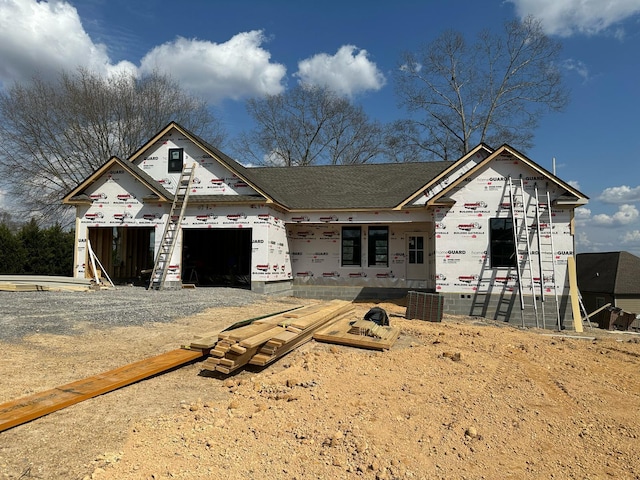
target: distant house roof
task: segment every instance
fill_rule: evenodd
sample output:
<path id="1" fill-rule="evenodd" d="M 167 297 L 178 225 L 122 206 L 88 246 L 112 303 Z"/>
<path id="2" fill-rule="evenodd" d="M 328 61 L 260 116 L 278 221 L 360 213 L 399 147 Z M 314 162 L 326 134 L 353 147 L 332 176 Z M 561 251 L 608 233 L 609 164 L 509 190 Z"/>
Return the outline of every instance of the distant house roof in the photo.
<path id="1" fill-rule="evenodd" d="M 615 295 L 623 295 L 640 294 L 640 258 L 625 251 L 618 252 L 594 253 L 582 253 L 576 255 L 576 266 L 578 282 L 578 287 L 581 292 L 604 293 Z"/>

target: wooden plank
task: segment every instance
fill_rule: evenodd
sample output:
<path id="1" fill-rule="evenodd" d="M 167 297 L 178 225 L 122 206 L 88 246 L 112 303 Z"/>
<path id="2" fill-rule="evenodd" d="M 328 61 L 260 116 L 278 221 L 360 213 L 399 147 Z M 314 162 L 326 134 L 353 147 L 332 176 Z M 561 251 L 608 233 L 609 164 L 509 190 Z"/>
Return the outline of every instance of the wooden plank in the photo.
<path id="1" fill-rule="evenodd" d="M 206 332 L 199 335 L 195 336 L 190 345 L 192 348 L 205 349 L 210 349 L 214 347 L 218 340 L 219 331 L 215 331 L 213 332 Z"/>
<path id="2" fill-rule="evenodd" d="M 216 367 L 216 370 L 227 374 L 245 366 L 249 361 L 257 352 L 258 347 L 254 347 L 247 350 L 244 354 L 238 355 L 229 356 L 224 359 L 221 359 L 221 364 Z M 230 366 L 227 361 L 223 363 L 223 360 L 231 360 Z"/>
<path id="3" fill-rule="evenodd" d="M 294 312 L 287 313 L 283 314 L 283 317 L 288 318 L 300 318 L 300 316 L 307 315 L 322 310 L 326 306 L 323 304 L 313 305 L 307 306 Z"/>
<path id="4" fill-rule="evenodd" d="M 220 359 L 211 357 L 208 357 L 202 364 L 202 369 L 205 370 L 215 371 Z"/>
<path id="5" fill-rule="evenodd" d="M 218 362 L 218 364 L 228 367 L 233 367 L 235 364 L 236 363 L 232 360 L 227 358 L 220 358 Z"/>
<path id="6" fill-rule="evenodd" d="M 59 284 L 84 286 L 90 286 L 90 280 L 71 277 L 59 276 L 35 275 L 21 275 L 17 274 L 15 275 L 0 275 L 0 283 L 31 284 L 44 285 Z"/>
<path id="7" fill-rule="evenodd" d="M 574 326 L 575 331 L 579 333 L 583 332 L 582 316 L 579 304 L 579 293 L 578 289 L 575 259 L 572 255 L 567 258 L 567 267 L 569 275 L 569 286 L 572 310 Z"/>
<path id="8" fill-rule="evenodd" d="M 349 302 L 335 300 L 331 302 L 323 309 L 310 315 L 295 319 L 291 322 L 291 326 L 302 329 L 304 330 L 323 318 L 335 316 L 346 312 L 353 309 L 353 305 Z"/>
<path id="9" fill-rule="evenodd" d="M 267 323 L 260 323 L 254 322 L 254 323 L 244 326 L 238 328 L 233 330 L 220 332 L 219 338 L 227 340 L 232 343 L 235 342 L 239 342 L 244 339 L 258 334 L 267 330 L 275 326 Z"/>
<path id="10" fill-rule="evenodd" d="M 300 332 L 296 333 L 288 330 L 285 330 L 272 338 L 270 341 L 280 344 L 286 343 L 296 337 Z"/>
<path id="11" fill-rule="evenodd" d="M 229 349 L 229 351 L 236 353 L 241 354 L 245 353 L 247 349 L 244 347 L 238 344 L 233 344 Z"/>
<path id="12" fill-rule="evenodd" d="M 318 330 L 318 328 L 333 324 L 333 323 L 349 316 L 350 312 L 349 311 L 336 316 L 328 316 L 323 319 L 319 320 L 312 326 L 311 326 L 288 342 L 282 345 L 270 355 L 266 352 L 261 351 L 250 360 L 249 363 L 255 365 L 264 366 L 278 359 L 312 339 L 314 332 Z M 350 309 L 353 310 L 352 305 Z"/>
<path id="13" fill-rule="evenodd" d="M 279 314 L 277 314 L 259 319 L 255 323 L 276 325 L 285 326 L 290 324 L 295 319 L 307 316 L 321 310 L 326 307 L 326 304 L 320 304 L 316 305 L 304 306 L 291 311 L 289 311 Z"/>
<path id="14" fill-rule="evenodd" d="M 258 334 L 240 341 L 240 345 L 247 348 L 253 348 L 265 343 L 270 339 L 275 336 L 285 331 L 283 327 L 276 326 L 269 329 Z"/>
<path id="15" fill-rule="evenodd" d="M 23 398 L 0 405 L 0 432 L 35 419 L 90 398 L 103 394 L 182 365 L 189 363 L 202 357 L 203 353 L 199 350 L 178 349 L 130 364 L 74 382 Z"/>
<path id="16" fill-rule="evenodd" d="M 386 350 L 392 347 L 399 336 L 401 330 L 397 327 L 387 326 L 379 326 L 379 328 L 384 330 L 385 334 L 382 338 L 371 337 L 359 334 L 349 333 L 352 321 L 347 317 L 342 319 L 325 328 L 320 329 L 314 333 L 313 338 L 317 341 L 329 343 L 345 345 L 359 348 L 363 348 L 379 350 Z"/>

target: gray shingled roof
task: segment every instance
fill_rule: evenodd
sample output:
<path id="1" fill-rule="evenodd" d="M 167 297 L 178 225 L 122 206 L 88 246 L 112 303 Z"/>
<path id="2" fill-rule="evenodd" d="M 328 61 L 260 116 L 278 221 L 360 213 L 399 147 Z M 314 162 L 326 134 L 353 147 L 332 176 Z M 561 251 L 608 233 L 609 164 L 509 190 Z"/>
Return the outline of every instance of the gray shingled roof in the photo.
<path id="1" fill-rule="evenodd" d="M 621 295 L 627 295 L 640 294 L 640 258 L 625 251 L 619 252 L 593 253 L 581 253 L 576 256 L 576 265 L 579 289 L 583 292 L 602 293 Z"/>
<path id="2" fill-rule="evenodd" d="M 249 168 L 245 167 L 200 137 L 191 133 L 201 144 L 217 155 L 220 160 L 278 203 L 292 210 L 352 209 L 365 208 L 370 209 L 395 207 L 421 188 L 453 163 L 444 161 L 434 162 L 341 165 L 334 165 L 295 167 L 261 167 Z"/>
<path id="3" fill-rule="evenodd" d="M 272 167 L 242 168 L 242 174 L 277 202 L 292 210 L 379 208 L 393 208 L 416 192 L 454 162 L 436 162 L 344 165 L 294 167 Z"/>

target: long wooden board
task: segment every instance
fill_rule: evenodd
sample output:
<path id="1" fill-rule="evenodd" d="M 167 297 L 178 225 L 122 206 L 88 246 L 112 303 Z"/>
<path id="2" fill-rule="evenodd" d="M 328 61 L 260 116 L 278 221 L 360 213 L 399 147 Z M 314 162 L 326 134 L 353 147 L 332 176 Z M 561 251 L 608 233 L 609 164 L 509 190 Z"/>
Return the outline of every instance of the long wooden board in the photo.
<path id="1" fill-rule="evenodd" d="M 133 363 L 93 376 L 45 391 L 0 405 L 0 432 L 28 422 L 48 414 L 93 397 L 109 392 L 171 369 L 191 362 L 203 357 L 203 352 L 199 350 L 176 349 L 163 354 Z"/>
<path id="2" fill-rule="evenodd" d="M 575 331 L 579 333 L 583 331 L 582 316 L 579 304 L 579 294 L 577 282 L 577 277 L 575 259 L 572 255 L 567 258 L 567 265 L 569 276 L 569 287 L 574 325 Z"/>

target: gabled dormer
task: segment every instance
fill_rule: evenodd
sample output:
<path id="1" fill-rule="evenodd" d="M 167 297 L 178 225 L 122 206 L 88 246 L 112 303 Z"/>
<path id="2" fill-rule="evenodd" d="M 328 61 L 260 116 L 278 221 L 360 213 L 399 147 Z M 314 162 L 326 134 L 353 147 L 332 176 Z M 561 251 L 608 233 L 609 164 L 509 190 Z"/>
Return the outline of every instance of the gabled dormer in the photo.
<path id="1" fill-rule="evenodd" d="M 110 195 L 115 198 L 110 201 L 117 201 L 119 194 L 122 201 L 126 195 L 132 196 L 137 191 L 136 198 L 143 203 L 154 202 L 169 202 L 173 197 L 172 193 L 165 189 L 163 185 L 133 164 L 113 156 L 63 198 L 63 203 L 70 205 L 91 205 L 95 203 L 105 203 Z"/>

